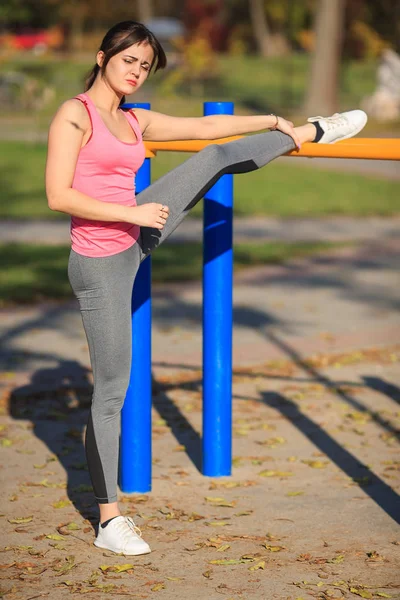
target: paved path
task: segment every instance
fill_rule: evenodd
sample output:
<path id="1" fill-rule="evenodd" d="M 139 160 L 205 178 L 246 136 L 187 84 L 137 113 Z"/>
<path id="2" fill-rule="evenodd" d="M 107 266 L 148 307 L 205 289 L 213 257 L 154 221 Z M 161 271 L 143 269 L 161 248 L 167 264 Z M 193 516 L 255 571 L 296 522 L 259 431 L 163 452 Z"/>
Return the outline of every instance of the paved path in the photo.
<path id="1" fill-rule="evenodd" d="M 13 600 L 41 597 L 62 600 L 71 593 L 87 593 L 99 600 L 107 588 L 110 596 L 152 598 L 157 589 L 165 600 L 188 599 L 282 600 L 315 597 L 354 599 L 365 589 L 374 597 L 400 598 L 399 562 L 399 448 L 394 434 L 399 427 L 400 377 L 399 269 L 400 242 L 393 237 L 319 256 L 245 271 L 235 276 L 234 303 L 233 454 L 235 458 L 232 476 L 213 479 L 201 475 L 201 308 L 202 296 L 200 284 L 153 286 L 153 490 L 145 497 L 119 492 L 122 512 L 133 516 L 154 551 L 145 557 L 125 557 L 98 550 L 92 544 L 99 514 L 90 491 L 83 444 L 92 388 L 88 350 L 76 301 L 0 310 L 1 361 L 0 436 L 2 440 L 1 487 L 3 554 L 2 590 L 13 590 Z M 105 574 L 99 567 L 132 564 L 132 571 Z M 58 526 L 72 522 L 79 528 L 68 535 Z M 33 516 L 27 523 L 11 523 L 12 519 Z"/>
<path id="2" fill-rule="evenodd" d="M 347 172 L 395 180 L 400 180 L 400 170 L 398 161 L 380 160 L 352 159 L 328 158 L 317 158 L 295 157 L 295 162 L 289 163 L 308 168 L 317 168 L 339 172 Z M 282 156 L 278 159 L 283 162 L 293 161 L 293 157 Z"/>
<path id="3" fill-rule="evenodd" d="M 335 242 L 349 241 L 393 240 L 400 238 L 400 215 L 391 217 L 368 217 L 364 218 L 354 217 L 302 218 L 284 219 L 269 217 L 234 218 L 234 238 L 236 242 L 273 241 L 310 241 L 319 240 Z M 12 221 L 0 221 L 0 239 L 6 243 L 12 241 L 47 244 L 70 244 L 69 229 L 69 220 L 52 222 L 24 220 Z M 182 243 L 190 241 L 201 241 L 203 224 L 201 219 L 186 218 L 170 238 L 173 243 Z"/>

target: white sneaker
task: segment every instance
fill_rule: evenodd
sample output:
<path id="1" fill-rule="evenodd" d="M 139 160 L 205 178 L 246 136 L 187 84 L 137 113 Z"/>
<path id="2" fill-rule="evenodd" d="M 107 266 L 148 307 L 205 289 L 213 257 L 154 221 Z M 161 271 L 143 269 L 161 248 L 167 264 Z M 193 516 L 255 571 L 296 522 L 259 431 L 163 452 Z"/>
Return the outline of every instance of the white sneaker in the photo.
<path id="1" fill-rule="evenodd" d="M 100 522 L 98 534 L 94 542 L 97 547 L 110 550 L 116 553 L 121 553 L 127 555 L 137 555 L 146 554 L 152 552 L 149 546 L 141 537 L 141 531 L 135 524 L 131 517 L 120 515 L 112 520 L 105 528 L 102 528 Z"/>
<path id="2" fill-rule="evenodd" d="M 341 113 L 336 113 L 330 117 L 322 117 L 320 116 L 307 118 L 307 122 L 311 122 L 318 121 L 324 133 L 318 143 L 332 144 L 338 141 L 350 138 L 354 136 L 362 130 L 367 122 L 368 118 L 366 113 L 361 110 L 354 110 Z"/>

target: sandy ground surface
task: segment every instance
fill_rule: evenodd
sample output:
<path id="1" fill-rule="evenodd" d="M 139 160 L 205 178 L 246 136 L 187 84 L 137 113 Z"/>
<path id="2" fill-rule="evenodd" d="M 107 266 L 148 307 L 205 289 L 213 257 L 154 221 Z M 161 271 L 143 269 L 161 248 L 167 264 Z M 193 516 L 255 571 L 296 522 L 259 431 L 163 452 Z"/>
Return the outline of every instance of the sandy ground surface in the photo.
<path id="1" fill-rule="evenodd" d="M 133 517 L 153 553 L 139 557 L 119 556 L 92 546 L 99 517 L 85 464 L 83 440 L 90 403 L 92 381 L 86 342 L 76 302 L 0 310 L 2 383 L 0 424 L 1 466 L 1 532 L 0 596 L 7 600 L 60 599 L 87 594 L 95 600 L 118 597 L 211 600 L 267 600 L 400 598 L 400 457 L 398 440 L 400 391 L 399 244 L 394 239 L 313 258 L 249 270 L 236 277 L 234 294 L 233 461 L 231 477 L 210 478 L 201 474 L 202 387 L 201 382 L 201 289 L 198 284 L 154 287 L 153 300 L 153 486 L 149 494 L 128 494 L 119 489 L 122 512 Z"/>

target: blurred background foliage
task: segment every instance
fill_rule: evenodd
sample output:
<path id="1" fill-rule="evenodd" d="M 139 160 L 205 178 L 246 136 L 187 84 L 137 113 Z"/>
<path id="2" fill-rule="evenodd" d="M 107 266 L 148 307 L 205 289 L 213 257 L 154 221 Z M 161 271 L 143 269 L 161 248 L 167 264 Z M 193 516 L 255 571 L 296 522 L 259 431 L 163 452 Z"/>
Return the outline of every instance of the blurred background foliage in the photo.
<path id="1" fill-rule="evenodd" d="M 44 189 L 47 132 L 50 120 L 61 103 L 83 91 L 85 77 L 94 64 L 96 52 L 107 29 L 118 21 L 131 19 L 145 23 L 157 36 L 167 52 L 168 66 L 166 70 L 150 76 L 144 87 L 126 100 L 133 102 L 150 102 L 154 110 L 179 116 L 202 116 L 202 101 L 235 101 L 235 114 L 276 113 L 298 122 L 306 114 L 325 114 L 359 107 L 365 97 L 373 94 L 377 86 L 377 70 L 386 52 L 400 52 L 400 0 L 1 0 L 0 7 L 0 216 L 15 228 L 19 219 L 69 219 L 67 214 L 49 210 Z M 357 173 L 319 167 L 315 169 L 313 161 L 300 165 L 300 160 L 281 159 L 273 167 L 235 178 L 235 216 L 316 217 L 335 215 L 355 215 L 362 217 L 397 214 L 400 181 L 370 174 L 368 169 Z M 31 302 L 35 299 L 69 297 L 71 293 L 65 274 L 69 249 L 28 244 L 0 244 L 0 285 L 4 302 Z M 188 244 L 185 250 L 185 263 L 181 265 L 182 248 L 163 246 L 156 255 L 153 273 L 155 279 L 167 280 L 197 277 L 201 271 L 200 246 Z M 236 266 L 285 260 L 290 257 L 321 252 L 321 244 L 263 244 L 235 246 Z M 188 158 L 188 154 L 160 152 L 152 163 L 153 181 Z M 387 123 L 371 117 L 362 136 L 394 136 L 400 131 L 400 117 L 391 118 Z M 202 206 L 200 202 L 193 212 L 194 217 L 201 217 Z"/>
<path id="2" fill-rule="evenodd" d="M 291 116 L 302 113 L 307 105 L 306 93 L 311 71 L 311 56 L 316 47 L 315 16 L 324 0 L 130 0 L 3 0 L 0 6 L 0 102 L 4 114 L 20 112 L 20 117 L 28 109 L 38 116 L 37 126 L 44 125 L 61 100 L 81 91 L 85 75 L 93 63 L 95 53 L 106 30 L 118 20 L 132 19 L 144 22 L 154 31 L 166 48 L 169 59 L 168 69 L 156 77 L 157 89 L 150 79 L 143 93 L 161 110 L 169 112 L 177 97 L 187 100 L 187 112 L 192 113 L 192 99 L 234 99 L 240 111 L 285 111 Z M 374 89 L 377 62 L 384 48 L 400 49 L 400 2 L 396 0 L 331 0 L 342 14 L 340 50 L 333 58 L 341 61 L 338 85 L 340 99 L 332 98 L 329 108 L 348 108 Z M 329 27 L 324 35 L 329 42 Z M 320 89 L 319 102 L 323 105 Z"/>

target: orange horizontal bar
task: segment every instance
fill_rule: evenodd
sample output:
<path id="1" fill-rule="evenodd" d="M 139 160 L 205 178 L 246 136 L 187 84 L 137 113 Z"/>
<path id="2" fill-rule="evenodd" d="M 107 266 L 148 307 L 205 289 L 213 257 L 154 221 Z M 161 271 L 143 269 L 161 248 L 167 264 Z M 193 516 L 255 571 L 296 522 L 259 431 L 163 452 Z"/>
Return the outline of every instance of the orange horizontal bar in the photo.
<path id="1" fill-rule="evenodd" d="M 344 140 L 335 144 L 321 144 L 307 143 L 303 144 L 300 151 L 295 150 L 285 153 L 289 156 L 312 157 L 341 158 L 395 160 L 400 160 L 400 138 L 353 138 L 348 140 Z M 197 152 L 211 144 L 223 144 L 240 138 L 244 136 L 234 136 L 227 138 L 223 138 L 216 140 L 196 140 L 165 142 L 145 142 L 146 150 L 146 157 L 154 157 L 157 151 Z"/>

